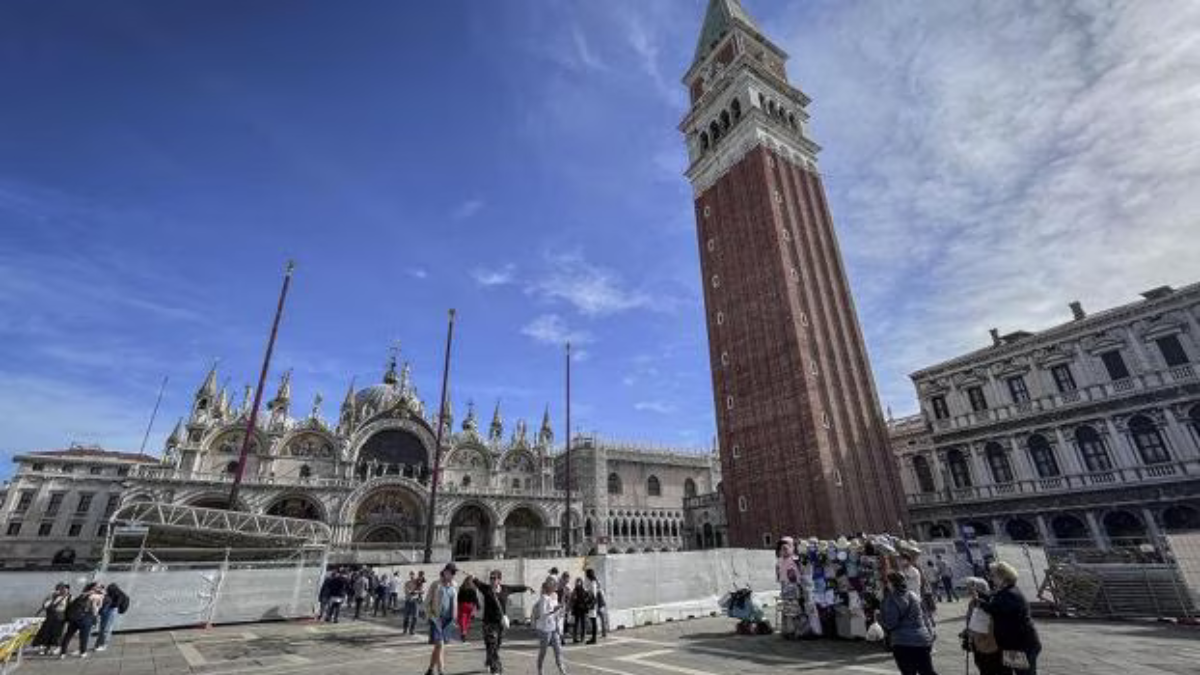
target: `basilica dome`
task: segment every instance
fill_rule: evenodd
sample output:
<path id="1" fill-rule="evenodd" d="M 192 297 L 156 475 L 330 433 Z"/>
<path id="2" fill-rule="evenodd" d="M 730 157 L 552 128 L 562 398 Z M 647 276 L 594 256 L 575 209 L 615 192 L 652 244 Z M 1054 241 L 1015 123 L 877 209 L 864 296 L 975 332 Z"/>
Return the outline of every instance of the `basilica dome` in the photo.
<path id="1" fill-rule="evenodd" d="M 361 410 L 369 406 L 371 410 L 378 411 L 391 408 L 399 402 L 403 395 L 401 388 L 396 383 L 381 383 L 359 390 L 355 395 L 355 405 L 357 409 Z"/>

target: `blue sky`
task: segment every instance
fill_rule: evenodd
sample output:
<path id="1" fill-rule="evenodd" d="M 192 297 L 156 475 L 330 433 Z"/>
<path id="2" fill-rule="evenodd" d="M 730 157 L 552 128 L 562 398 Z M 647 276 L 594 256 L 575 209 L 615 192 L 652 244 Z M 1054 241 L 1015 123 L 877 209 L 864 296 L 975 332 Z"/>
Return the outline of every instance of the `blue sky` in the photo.
<path id="1" fill-rule="evenodd" d="M 161 377 L 171 377 L 151 446 L 156 451 L 215 357 L 234 391 L 254 382 L 285 259 L 298 264 L 269 385 L 293 367 L 296 412 L 304 412 L 319 390 L 332 417 L 352 376 L 360 386 L 379 380 L 389 346 L 398 339 L 426 401 L 435 399 L 447 307 L 459 309 L 451 393 L 460 420 L 470 398 L 487 414 L 500 398 L 507 419 L 537 419 L 548 404 L 561 437 L 563 339 L 577 343 L 573 423 L 580 430 L 671 445 L 706 446 L 714 431 L 695 237 L 679 122 L 687 105 L 679 78 L 690 62 L 705 3 L 700 0 L 584 2 L 519 0 L 496 2 L 115 1 L 17 0 L 0 9 L 0 453 L 63 446 L 72 440 L 136 450 Z M 1035 329 L 1067 319 L 1070 299 L 1098 309 L 1160 284 L 1195 281 L 1200 168 L 1199 8 L 1167 1 L 1042 3 L 745 0 L 746 7 L 791 55 L 790 76 L 811 96 L 814 132 L 884 404 L 901 414 L 916 409 L 907 372 L 985 343 L 987 327 Z"/>

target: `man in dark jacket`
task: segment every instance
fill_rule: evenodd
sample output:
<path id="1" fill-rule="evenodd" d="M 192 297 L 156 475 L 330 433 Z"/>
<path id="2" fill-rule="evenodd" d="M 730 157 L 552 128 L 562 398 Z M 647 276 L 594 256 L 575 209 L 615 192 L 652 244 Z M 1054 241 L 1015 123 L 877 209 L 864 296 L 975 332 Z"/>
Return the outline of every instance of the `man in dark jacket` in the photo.
<path id="1" fill-rule="evenodd" d="M 522 585 L 513 585 L 501 584 L 502 576 L 500 570 L 493 570 L 489 576 L 489 584 L 482 584 L 469 575 L 464 579 L 463 586 L 472 586 L 478 593 L 483 605 L 482 628 L 485 646 L 485 666 L 490 674 L 497 675 L 503 672 L 499 651 L 501 646 L 505 628 L 508 599 L 512 593 L 534 592 L 532 588 Z"/>
<path id="2" fill-rule="evenodd" d="M 326 622 L 339 622 L 341 607 L 346 601 L 351 588 L 349 581 L 340 569 L 326 580 L 321 591 L 321 595 L 326 595 L 329 599 L 328 609 L 325 618 Z"/>

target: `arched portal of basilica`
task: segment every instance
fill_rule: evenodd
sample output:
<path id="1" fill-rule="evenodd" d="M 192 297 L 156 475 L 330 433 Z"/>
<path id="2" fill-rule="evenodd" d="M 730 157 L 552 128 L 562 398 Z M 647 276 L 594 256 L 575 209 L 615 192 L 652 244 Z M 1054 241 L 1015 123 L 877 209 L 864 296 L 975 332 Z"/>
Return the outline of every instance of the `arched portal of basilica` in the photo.
<path id="1" fill-rule="evenodd" d="M 425 523 L 425 513 L 421 498 L 402 485 L 383 485 L 372 490 L 364 496 L 355 510 L 352 541 L 373 544 L 419 544 L 424 541 Z"/>
<path id="2" fill-rule="evenodd" d="M 453 552 L 453 559 L 458 561 L 487 558 L 491 557 L 491 545 L 495 524 L 488 512 L 481 505 L 470 503 L 458 509 L 451 518 L 450 527 L 450 540 Z"/>

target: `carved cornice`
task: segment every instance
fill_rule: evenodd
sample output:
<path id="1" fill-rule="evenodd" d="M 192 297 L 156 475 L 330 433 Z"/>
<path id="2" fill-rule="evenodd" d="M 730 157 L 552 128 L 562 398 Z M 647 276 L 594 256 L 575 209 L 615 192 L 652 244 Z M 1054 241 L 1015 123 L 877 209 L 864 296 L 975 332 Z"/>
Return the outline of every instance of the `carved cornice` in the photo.
<path id="1" fill-rule="evenodd" d="M 961 501 L 931 505 L 908 505 L 909 514 L 914 521 L 1004 517 L 1015 514 L 1046 514 L 1077 510 L 1168 504 L 1184 499 L 1200 499 L 1200 476 L 1188 476 L 1175 482 L 1146 485 L 1123 483 L 1088 492 L 1063 492 L 1029 495 L 1000 496 L 989 500 Z"/>

